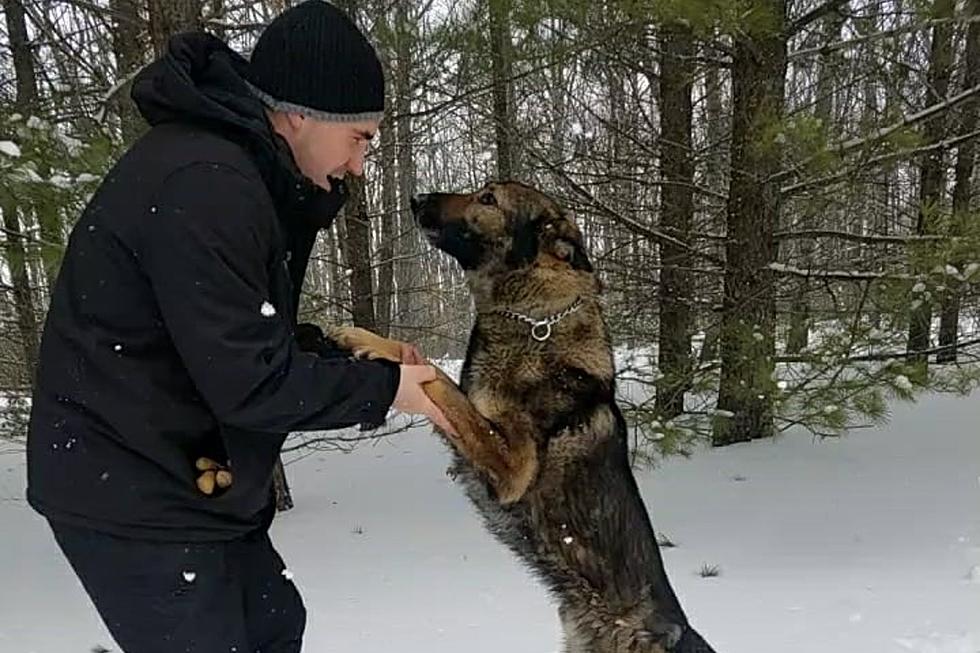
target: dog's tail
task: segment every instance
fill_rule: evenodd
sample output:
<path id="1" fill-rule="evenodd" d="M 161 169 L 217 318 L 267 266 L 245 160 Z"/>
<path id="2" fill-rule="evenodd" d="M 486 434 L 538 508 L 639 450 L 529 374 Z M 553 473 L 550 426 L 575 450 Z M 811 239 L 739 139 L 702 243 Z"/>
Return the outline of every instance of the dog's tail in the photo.
<path id="1" fill-rule="evenodd" d="M 684 631 L 681 638 L 675 646 L 671 649 L 671 653 L 716 653 L 715 651 L 694 628 L 688 626 Z"/>

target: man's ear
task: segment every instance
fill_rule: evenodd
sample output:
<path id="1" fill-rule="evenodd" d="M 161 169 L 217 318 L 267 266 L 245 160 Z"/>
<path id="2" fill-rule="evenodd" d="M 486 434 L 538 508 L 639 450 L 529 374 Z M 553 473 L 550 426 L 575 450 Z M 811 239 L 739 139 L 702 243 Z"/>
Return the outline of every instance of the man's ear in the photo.
<path id="1" fill-rule="evenodd" d="M 295 112 L 285 112 L 286 119 L 291 129 L 295 132 L 300 130 L 304 124 L 306 119 L 302 114 Z"/>
<path id="2" fill-rule="evenodd" d="M 295 135 L 302 127 L 305 121 L 305 117 L 301 114 L 294 112 L 270 110 L 265 111 L 269 122 L 274 132 L 291 144 Z"/>

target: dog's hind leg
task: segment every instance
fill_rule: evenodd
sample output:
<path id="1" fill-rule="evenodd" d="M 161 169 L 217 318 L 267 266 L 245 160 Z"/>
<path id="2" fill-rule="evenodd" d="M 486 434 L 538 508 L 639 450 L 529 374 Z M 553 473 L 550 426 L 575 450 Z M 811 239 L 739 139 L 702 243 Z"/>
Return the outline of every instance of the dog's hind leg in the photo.
<path id="1" fill-rule="evenodd" d="M 488 478 L 502 504 L 512 503 L 523 497 L 537 474 L 537 452 L 533 438 L 523 433 L 503 432 L 480 413 L 454 382 L 437 367 L 437 380 L 422 385 L 425 393 L 444 414 L 456 432 L 443 434 L 467 461 Z M 401 349 L 399 343 L 357 327 L 334 327 L 327 334 L 343 349 L 351 351 L 355 356 L 401 362 Z"/>
<path id="2" fill-rule="evenodd" d="M 559 616 L 564 638 L 562 653 L 593 653 L 593 649 L 582 635 L 573 619 L 566 613 L 560 609 Z"/>

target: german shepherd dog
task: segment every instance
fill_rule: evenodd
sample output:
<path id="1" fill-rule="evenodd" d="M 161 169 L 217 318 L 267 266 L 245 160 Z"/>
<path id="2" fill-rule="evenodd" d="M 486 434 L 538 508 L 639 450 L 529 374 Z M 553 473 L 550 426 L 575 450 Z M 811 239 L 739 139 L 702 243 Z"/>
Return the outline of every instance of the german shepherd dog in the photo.
<path id="1" fill-rule="evenodd" d="M 543 582 L 557 602 L 567 653 L 714 653 L 712 649 L 690 625 L 667 578 L 653 529 L 629 465 L 626 424 L 615 400 L 614 367 L 611 346 L 599 301 L 600 287 L 584 247 L 580 231 L 555 201 L 525 184 L 493 183 L 472 194 L 432 194 L 413 197 L 412 206 L 417 224 L 432 245 L 454 258 L 464 271 L 475 304 L 476 316 L 459 387 L 444 375 L 423 387 L 457 432 L 443 434 L 454 450 L 451 470 L 483 518 L 489 531 L 516 554 Z M 361 356 L 399 361 L 399 344 L 358 328 L 340 327 L 327 332 L 339 346 Z"/>

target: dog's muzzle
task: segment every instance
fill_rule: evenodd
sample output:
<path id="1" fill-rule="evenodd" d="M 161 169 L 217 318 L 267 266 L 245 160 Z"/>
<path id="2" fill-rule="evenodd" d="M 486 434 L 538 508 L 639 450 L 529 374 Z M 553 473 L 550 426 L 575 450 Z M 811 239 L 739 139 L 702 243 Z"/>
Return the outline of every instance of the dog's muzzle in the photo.
<path id="1" fill-rule="evenodd" d="M 414 218 L 417 224 L 430 243 L 435 244 L 439 236 L 442 227 L 437 203 L 430 194 L 416 194 L 410 198 L 410 207 Z"/>

